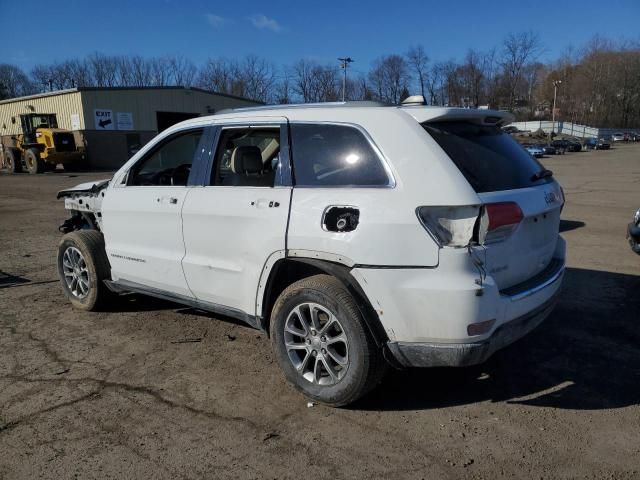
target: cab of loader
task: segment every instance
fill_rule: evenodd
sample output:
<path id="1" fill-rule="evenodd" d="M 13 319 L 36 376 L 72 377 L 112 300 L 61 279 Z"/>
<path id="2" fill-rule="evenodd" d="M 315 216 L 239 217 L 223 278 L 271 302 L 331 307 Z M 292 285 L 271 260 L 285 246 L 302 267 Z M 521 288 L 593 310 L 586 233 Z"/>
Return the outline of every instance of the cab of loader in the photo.
<path id="1" fill-rule="evenodd" d="M 23 137 L 22 144 L 37 144 L 37 129 L 57 129 L 58 127 L 57 118 L 55 114 L 43 114 L 31 113 L 29 114 L 21 114 L 20 117 L 21 125 L 23 133 Z"/>

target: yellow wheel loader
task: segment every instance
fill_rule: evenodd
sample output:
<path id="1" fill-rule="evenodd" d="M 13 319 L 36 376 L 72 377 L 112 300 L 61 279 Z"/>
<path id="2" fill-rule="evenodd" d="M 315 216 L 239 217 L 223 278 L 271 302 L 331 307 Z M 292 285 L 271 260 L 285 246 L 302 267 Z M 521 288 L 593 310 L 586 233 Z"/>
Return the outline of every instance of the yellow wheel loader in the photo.
<path id="1" fill-rule="evenodd" d="M 84 145 L 77 146 L 72 132 L 58 128 L 56 114 L 46 114 L 30 113 L 20 115 L 22 134 L 12 136 L 9 145 L 3 145 L 5 167 L 12 173 L 17 173 L 25 170 L 32 174 L 41 173 L 47 170 L 53 170 L 58 163 L 67 164 L 77 164 L 85 159 Z"/>

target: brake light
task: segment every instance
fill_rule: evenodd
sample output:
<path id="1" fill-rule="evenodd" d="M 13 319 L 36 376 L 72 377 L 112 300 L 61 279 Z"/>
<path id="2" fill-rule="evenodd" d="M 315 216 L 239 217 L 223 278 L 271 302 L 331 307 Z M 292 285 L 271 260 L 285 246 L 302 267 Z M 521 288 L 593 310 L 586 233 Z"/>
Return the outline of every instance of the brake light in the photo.
<path id="1" fill-rule="evenodd" d="M 481 244 L 489 244 L 503 241 L 510 236 L 524 218 L 522 211 L 517 203 L 513 202 L 502 202 L 498 203 L 493 203 L 485 204 L 482 210 L 478 232 L 478 242 Z"/>
<path id="2" fill-rule="evenodd" d="M 440 246 L 453 247 L 459 248 L 467 246 L 473 240 L 474 229 L 480 210 L 480 206 L 424 206 L 417 209 L 417 214 L 422 224 Z"/>

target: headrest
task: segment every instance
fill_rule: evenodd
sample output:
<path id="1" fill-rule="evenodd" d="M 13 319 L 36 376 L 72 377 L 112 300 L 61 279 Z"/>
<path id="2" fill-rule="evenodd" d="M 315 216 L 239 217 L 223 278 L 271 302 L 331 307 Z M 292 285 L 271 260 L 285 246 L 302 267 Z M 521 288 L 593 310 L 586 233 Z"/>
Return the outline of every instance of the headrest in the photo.
<path id="1" fill-rule="evenodd" d="M 255 174 L 260 173 L 263 169 L 261 150 L 256 146 L 239 146 L 234 149 L 231 158 L 231 167 L 233 172 L 237 174 Z"/>

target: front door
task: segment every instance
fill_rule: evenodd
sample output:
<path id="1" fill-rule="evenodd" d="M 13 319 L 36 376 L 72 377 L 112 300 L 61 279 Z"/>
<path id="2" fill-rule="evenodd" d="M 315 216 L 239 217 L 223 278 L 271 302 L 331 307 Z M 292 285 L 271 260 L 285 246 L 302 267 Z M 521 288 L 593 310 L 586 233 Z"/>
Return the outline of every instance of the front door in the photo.
<path id="1" fill-rule="evenodd" d="M 253 316 L 259 280 L 267 258 L 275 252 L 284 252 L 288 214 L 291 194 L 286 118 L 275 118 L 256 124 L 222 125 L 209 180 L 205 186 L 191 188 L 183 208 L 183 230 L 186 249 L 183 267 L 189 287 L 198 300 L 232 309 Z"/>
<path id="2" fill-rule="evenodd" d="M 106 248 L 114 280 L 123 280 L 186 297 L 193 297 L 187 285 L 181 264 L 185 251 L 182 235 L 181 210 L 188 192 L 191 166 L 203 152 L 203 144 L 209 136 L 204 134 L 203 127 L 181 131 L 162 140 L 130 168 L 123 184 L 111 187 L 104 199 L 102 210 Z"/>

